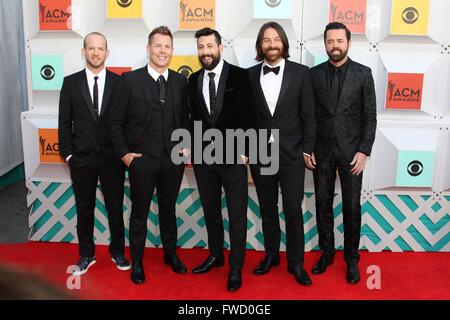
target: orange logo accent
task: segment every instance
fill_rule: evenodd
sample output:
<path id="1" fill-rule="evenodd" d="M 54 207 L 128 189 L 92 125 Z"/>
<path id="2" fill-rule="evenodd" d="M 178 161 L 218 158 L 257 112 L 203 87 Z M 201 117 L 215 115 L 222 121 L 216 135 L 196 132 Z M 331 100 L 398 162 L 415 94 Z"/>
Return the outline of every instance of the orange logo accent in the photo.
<path id="1" fill-rule="evenodd" d="M 365 33 L 366 21 L 367 4 L 367 0 L 330 0 L 329 5 L 329 22 L 340 22 L 346 25 L 352 33 Z"/>
<path id="2" fill-rule="evenodd" d="M 179 0 L 179 30 L 197 30 L 206 27 L 215 28 L 215 19 L 216 15 L 215 0 Z"/>
<path id="3" fill-rule="evenodd" d="M 58 129 L 38 128 L 39 143 L 40 161 L 42 163 L 64 163 L 64 161 L 60 155 L 59 151 L 58 136 Z"/>
<path id="4" fill-rule="evenodd" d="M 386 109 L 403 109 L 420 110 L 421 108 L 424 75 L 415 73 L 389 73 L 387 82 L 386 103 Z"/>
<path id="5" fill-rule="evenodd" d="M 131 71 L 133 69 L 130 67 L 107 67 L 107 71 L 108 70 L 119 75 L 121 75 L 125 72 Z"/>
<path id="6" fill-rule="evenodd" d="M 39 0 L 39 24 L 40 30 L 72 30 L 71 21 L 71 0 Z"/>

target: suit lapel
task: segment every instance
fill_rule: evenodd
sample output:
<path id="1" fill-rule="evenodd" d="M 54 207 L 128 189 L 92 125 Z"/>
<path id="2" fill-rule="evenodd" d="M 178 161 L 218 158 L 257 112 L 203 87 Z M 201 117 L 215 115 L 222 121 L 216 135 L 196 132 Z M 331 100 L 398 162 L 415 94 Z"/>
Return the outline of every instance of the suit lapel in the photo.
<path id="1" fill-rule="evenodd" d="M 286 94 L 289 84 L 290 83 L 292 79 L 292 75 L 290 66 L 288 60 L 285 60 L 285 65 L 282 82 L 280 91 L 275 108 L 274 112 L 274 116 L 275 114 L 279 108 L 280 105 L 283 98 Z"/>
<path id="2" fill-rule="evenodd" d="M 176 109 L 175 108 L 176 106 L 174 102 L 174 84 L 175 86 L 174 77 L 170 75 L 172 71 L 170 69 L 169 72 L 167 82 L 167 93 L 165 105 L 164 107 L 166 108 L 171 106 L 172 104 L 173 106 L 173 111 L 176 123 L 178 123 L 178 113 Z M 176 92 L 179 92 L 177 89 Z"/>
<path id="3" fill-rule="evenodd" d="M 92 100 L 91 99 L 90 92 L 88 86 L 87 77 L 85 71 L 83 71 L 82 70 L 80 80 L 79 78 L 80 84 L 81 92 L 89 111 L 95 120 L 97 120 L 99 116 L 95 113 Z"/>
<path id="4" fill-rule="evenodd" d="M 323 90 L 328 94 L 322 95 L 325 97 L 326 101 L 326 105 L 331 113 L 334 114 L 334 106 L 332 106 L 331 95 L 330 78 L 328 62 L 323 65 L 321 76 L 322 74 L 322 78 Z"/>
<path id="5" fill-rule="evenodd" d="M 349 83 L 348 79 L 351 79 L 353 76 L 353 72 L 354 72 L 353 68 L 353 64 L 351 60 L 350 60 L 348 65 L 347 67 L 347 71 L 344 80 L 341 93 L 340 93 L 338 102 L 336 105 L 334 111 L 333 109 L 333 113 L 340 107 L 342 99 L 343 100 L 344 99 L 348 92 L 349 87 Z"/>
<path id="6" fill-rule="evenodd" d="M 198 99 L 200 102 L 200 108 L 202 111 L 205 117 L 212 126 L 212 124 L 211 118 L 207 107 L 206 102 L 204 98 L 202 88 L 203 90 L 203 82 L 205 71 L 205 69 L 203 69 L 199 74 L 197 81 L 197 89 Z"/>
<path id="7" fill-rule="evenodd" d="M 225 90 L 228 77 L 229 70 L 230 68 L 229 64 L 225 61 L 224 62 L 223 67 L 219 81 L 218 90 L 217 88 L 216 107 L 216 111 L 215 119 L 217 119 L 220 115 L 222 110 Z"/>
<path id="8" fill-rule="evenodd" d="M 149 91 L 152 85 L 152 80 L 150 75 L 148 74 L 147 67 L 143 67 L 145 68 L 142 68 L 140 73 L 142 81 L 143 86 L 142 87 L 144 94 L 144 96 L 147 102 L 147 105 L 151 105 L 152 101 Z"/>
<path id="9" fill-rule="evenodd" d="M 106 107 L 108 106 L 108 102 L 111 94 L 112 92 L 112 82 L 109 73 L 109 71 L 106 72 L 104 91 L 103 94 L 101 109 L 99 117 L 101 117 L 105 112 Z"/>
<path id="10" fill-rule="evenodd" d="M 268 117 L 271 118 L 272 116 L 270 112 L 270 110 L 266 100 L 261 86 L 260 77 L 261 73 L 262 63 L 261 63 L 258 68 L 255 68 L 253 73 L 252 74 L 252 79 L 255 84 L 257 97 L 260 101 L 259 102 L 263 107 L 263 109 Z"/>

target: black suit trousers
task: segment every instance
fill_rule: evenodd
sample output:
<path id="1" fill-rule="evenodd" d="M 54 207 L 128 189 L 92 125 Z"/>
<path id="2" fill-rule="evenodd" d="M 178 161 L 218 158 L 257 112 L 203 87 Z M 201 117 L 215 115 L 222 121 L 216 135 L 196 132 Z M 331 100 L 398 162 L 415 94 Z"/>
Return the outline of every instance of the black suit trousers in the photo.
<path id="1" fill-rule="evenodd" d="M 194 171 L 204 214 L 208 238 L 208 245 L 211 255 L 223 260 L 224 236 L 224 229 L 222 215 L 222 186 L 225 192 L 226 201 L 229 219 L 230 251 L 229 262 L 231 271 L 241 271 L 243 267 L 246 247 L 247 221 L 248 188 L 247 171 L 247 167 L 241 164 L 227 165 L 211 164 L 213 165 L 202 164 L 194 165 Z"/>
<path id="2" fill-rule="evenodd" d="M 303 222 L 302 203 L 304 195 L 304 181 L 305 169 L 303 157 L 296 160 L 280 160 L 280 165 L 278 173 L 274 175 L 260 175 L 261 168 L 259 164 L 250 166 L 257 193 L 261 216 L 265 250 L 268 255 L 274 256 L 278 256 L 280 248 L 281 232 L 280 228 L 278 203 L 279 185 L 281 190 L 283 210 L 285 215 L 286 245 L 286 252 L 289 265 L 293 267 L 298 265 L 303 267 L 304 257 L 304 229 Z"/>
<path id="3" fill-rule="evenodd" d="M 160 158 L 151 157 L 145 154 L 138 158 L 134 158 L 129 168 L 129 173 L 130 189 L 132 204 L 132 209 L 130 219 L 130 246 L 131 256 L 133 263 L 138 263 L 142 262 L 144 253 L 147 230 L 147 221 L 151 202 L 156 188 L 158 197 L 158 213 L 161 239 L 165 254 L 172 254 L 176 252 L 177 236 L 176 213 L 176 201 L 181 184 L 184 171 L 184 164 L 178 165 L 173 164 L 167 152 L 163 152 Z"/>
<path id="4" fill-rule="evenodd" d="M 356 176 L 351 173 L 352 166 L 350 164 L 352 159 L 343 156 L 343 155 L 336 142 L 330 143 L 330 153 L 319 157 L 316 155 L 317 166 L 314 172 L 314 179 L 316 203 L 316 208 L 317 224 L 319 236 L 319 245 L 322 251 L 329 254 L 334 254 L 335 249 L 334 236 L 334 225 L 333 202 L 335 191 L 336 169 L 339 175 L 342 191 L 342 207 L 344 227 L 344 257 L 346 262 L 359 262 L 359 257 L 358 248 L 359 248 L 361 224 L 361 208 L 360 201 L 362 181 L 362 174 Z"/>
<path id="5" fill-rule="evenodd" d="M 95 254 L 95 247 L 93 238 L 95 217 L 94 212 L 96 205 L 96 192 L 99 179 L 108 215 L 108 220 L 111 238 L 109 247 L 109 251 L 112 256 L 124 254 L 124 227 L 123 214 L 124 176 L 124 168 L 120 166 L 111 165 L 107 159 L 100 153 L 95 153 L 85 166 L 75 166 L 71 165 L 69 160 L 70 171 L 76 203 L 77 215 L 77 232 L 79 243 L 79 255 L 82 257 L 93 257 Z"/>

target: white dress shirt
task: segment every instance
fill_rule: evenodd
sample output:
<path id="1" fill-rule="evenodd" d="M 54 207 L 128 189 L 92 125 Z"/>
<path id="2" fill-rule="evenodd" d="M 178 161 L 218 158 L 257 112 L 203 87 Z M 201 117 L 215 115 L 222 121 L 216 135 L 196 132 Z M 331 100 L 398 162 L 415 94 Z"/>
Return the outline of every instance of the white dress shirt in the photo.
<path id="1" fill-rule="evenodd" d="M 95 74 L 87 68 L 85 69 L 86 73 L 89 91 L 90 91 L 91 100 L 93 101 L 93 89 L 95 82 L 94 76 L 98 77 L 97 81 L 98 91 L 98 112 L 100 115 L 102 104 L 103 96 L 106 78 L 106 68 L 104 68 L 97 74 Z"/>
<path id="2" fill-rule="evenodd" d="M 213 71 L 215 74 L 214 80 L 215 84 L 216 94 L 217 94 L 218 87 L 221 74 L 223 69 L 224 61 L 225 60 L 221 59 L 217 66 L 212 70 L 208 70 L 204 69 L 203 80 L 203 84 L 202 91 L 208 111 L 210 112 L 210 106 L 209 87 L 209 83 L 210 79 L 208 74 Z"/>
<path id="3" fill-rule="evenodd" d="M 161 74 L 155 70 L 148 64 L 147 67 L 148 72 L 153 79 L 157 82 L 159 77 Z M 167 68 L 162 74 L 165 80 L 168 81 L 168 75 L 169 73 Z"/>
<path id="4" fill-rule="evenodd" d="M 100 115 L 101 109 L 103 96 L 105 83 L 106 79 L 106 68 L 103 68 L 97 75 L 95 74 L 87 68 L 85 70 L 88 86 L 92 102 L 93 102 L 93 89 L 95 82 L 94 76 L 98 76 L 97 82 L 98 90 L 98 112 Z M 66 157 L 66 161 L 68 162 L 72 156 L 73 155 L 70 155 Z"/>
<path id="5" fill-rule="evenodd" d="M 265 60 L 263 63 L 261 69 L 260 82 L 264 96 L 272 116 L 273 116 L 278 100 L 281 89 L 282 81 L 284 72 L 285 64 L 285 59 L 282 59 L 278 64 L 273 66 L 269 65 Z M 271 68 L 280 67 L 278 75 L 273 72 L 269 72 L 265 76 L 263 70 L 265 65 Z M 274 142 L 272 133 L 269 140 L 269 143 Z"/>
<path id="6" fill-rule="evenodd" d="M 265 60 L 263 63 L 261 69 L 260 81 L 263 92 L 270 111 L 273 117 L 275 109 L 279 96 L 281 88 L 284 71 L 285 65 L 285 59 L 282 59 L 278 64 L 273 66 L 269 65 Z M 269 72 L 265 76 L 263 72 L 264 66 L 267 66 L 271 68 L 280 67 L 278 75 L 273 72 Z"/>

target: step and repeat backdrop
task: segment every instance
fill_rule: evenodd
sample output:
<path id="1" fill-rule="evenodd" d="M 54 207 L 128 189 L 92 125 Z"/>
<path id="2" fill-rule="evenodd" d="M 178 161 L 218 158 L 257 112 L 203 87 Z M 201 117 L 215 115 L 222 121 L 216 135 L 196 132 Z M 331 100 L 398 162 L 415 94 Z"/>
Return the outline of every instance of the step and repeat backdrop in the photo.
<path id="1" fill-rule="evenodd" d="M 68 169 L 59 156 L 57 125 L 59 92 L 64 77 L 85 67 L 81 52 L 83 36 L 97 30 L 107 36 L 110 53 L 105 65 L 116 74 L 139 68 L 147 64 L 146 47 L 148 33 L 156 26 L 167 25 L 174 33 L 174 55 L 170 67 L 187 76 L 199 69 L 194 34 L 197 29 L 207 26 L 217 29 L 223 37 L 224 57 L 227 61 L 245 68 L 256 65 L 254 43 L 259 29 L 263 23 L 274 19 L 286 29 L 291 46 L 290 59 L 311 67 L 327 60 L 323 42 L 323 29 L 328 22 L 337 21 L 345 23 L 353 33 L 349 57 L 372 68 L 377 94 L 378 127 L 372 155 L 365 170 L 361 197 L 362 211 L 362 229 L 361 248 L 373 251 L 450 251 L 450 24 L 448 16 L 450 1 L 446 0 L 29 0 L 23 2 L 26 39 L 29 110 L 21 115 L 28 194 L 27 201 L 31 208 L 29 222 L 31 228 L 30 239 L 38 241 L 76 242 L 76 208 Z M 183 247 L 206 246 L 207 241 L 201 204 L 192 170 L 187 168 L 177 203 L 179 245 Z M 312 176 L 308 171 L 305 183 L 304 213 L 306 250 L 318 249 L 318 237 L 315 219 L 314 190 Z M 263 250 L 261 220 L 254 186 L 250 182 L 248 213 L 248 248 Z M 95 242 L 106 244 L 109 240 L 107 213 L 100 190 L 97 191 Z M 147 246 L 160 246 L 156 195 L 149 212 Z M 336 241 L 338 248 L 343 247 L 343 225 L 340 187 L 338 181 L 334 204 Z M 127 182 L 124 203 L 124 217 L 127 229 L 131 206 Z M 224 226 L 228 227 L 226 204 L 223 198 Z M 280 211 L 280 217 L 284 231 L 284 214 Z M 283 251 L 286 236 L 282 233 Z"/>

